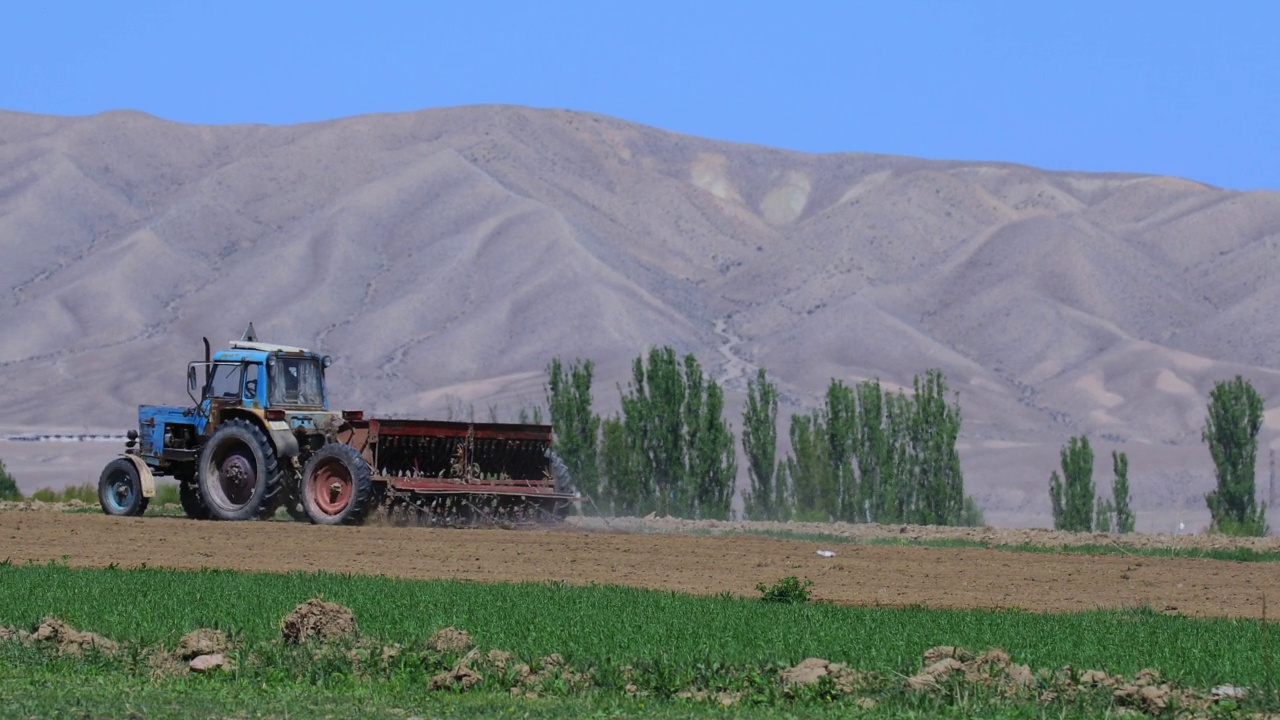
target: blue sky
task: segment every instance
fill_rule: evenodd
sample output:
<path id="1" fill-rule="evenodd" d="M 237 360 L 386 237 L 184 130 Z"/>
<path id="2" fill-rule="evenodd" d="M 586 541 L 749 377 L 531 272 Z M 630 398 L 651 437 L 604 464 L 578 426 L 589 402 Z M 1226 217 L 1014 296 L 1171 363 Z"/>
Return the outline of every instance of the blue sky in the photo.
<path id="1" fill-rule="evenodd" d="M 189 123 L 295 123 L 353 115 L 483 103 L 500 103 L 590 111 L 693 135 L 814 152 L 864 151 L 944 159 L 1008 161 L 1055 169 L 1171 174 L 1234 189 L 1280 188 L 1280 3 L 1219 2 L 872 2 L 483 2 L 168 2 L 18 2 L 7 4 L 0 54 L 0 109 L 75 116 L 125 107 Z"/>

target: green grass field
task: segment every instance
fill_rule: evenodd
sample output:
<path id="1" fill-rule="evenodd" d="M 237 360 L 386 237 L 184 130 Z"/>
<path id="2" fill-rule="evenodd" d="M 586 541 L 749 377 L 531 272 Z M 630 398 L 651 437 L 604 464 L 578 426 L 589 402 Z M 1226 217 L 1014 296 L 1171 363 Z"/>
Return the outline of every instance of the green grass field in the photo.
<path id="1" fill-rule="evenodd" d="M 31 630 L 46 614 L 126 644 L 130 650 L 109 657 L 67 658 L 15 642 L 0 643 L 0 717 L 16 717 L 183 716 L 196 708 L 225 715 L 292 717 L 527 716 L 531 717 L 719 714 L 770 717 L 862 714 L 871 717 L 970 715 L 1004 717 L 1093 716 L 1110 708 L 1105 694 L 1042 706 L 1030 700 L 1011 702 L 976 691 L 924 696 L 889 690 L 920 669 L 923 650 L 938 645 L 960 645 L 977 651 L 1000 647 L 1033 669 L 1071 667 L 1131 676 L 1143 668 L 1156 668 L 1177 684 L 1202 689 L 1225 683 L 1253 687 L 1267 686 L 1270 626 L 1257 621 L 1168 617 L 1143 608 L 1067 615 L 764 603 L 756 599 L 699 597 L 610 586 L 580 588 L 556 584 L 491 585 L 449 581 L 428 582 L 322 574 L 243 574 L 226 571 L 82 570 L 57 565 L 0 565 L 0 625 Z M 300 602 L 317 596 L 352 608 L 364 639 L 416 649 L 438 628 L 450 626 L 470 631 L 479 649 L 499 648 L 536 667 L 538 659 L 558 652 L 570 666 L 591 673 L 590 690 L 550 687 L 538 699 L 512 698 L 506 691 L 511 678 L 491 677 L 468 694 L 426 690 L 426 677 L 457 660 L 414 651 L 392 664 L 371 669 L 340 655 L 317 657 L 279 644 L 279 623 Z M 238 671 L 214 676 L 155 677 L 145 660 L 147 648 L 172 648 L 183 633 L 202 626 L 226 630 L 237 644 Z M 807 657 L 820 657 L 885 677 L 874 708 L 865 711 L 819 690 L 790 697 L 778 690 L 777 672 Z M 677 693 L 691 688 L 738 693 L 743 701 L 731 708 L 679 699 Z M 628 696 L 627 683 L 644 696 Z"/>

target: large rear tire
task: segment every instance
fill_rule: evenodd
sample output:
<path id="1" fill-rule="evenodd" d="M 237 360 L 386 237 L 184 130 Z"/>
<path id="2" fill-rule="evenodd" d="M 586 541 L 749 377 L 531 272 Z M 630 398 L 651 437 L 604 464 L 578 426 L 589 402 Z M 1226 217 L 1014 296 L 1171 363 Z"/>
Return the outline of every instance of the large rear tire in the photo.
<path id="1" fill-rule="evenodd" d="M 272 446 L 264 433 L 251 422 L 241 419 L 231 419 L 222 424 L 205 445 L 200 456 L 198 477 L 200 495 L 209 510 L 211 519 L 224 520 L 250 520 L 262 517 L 269 507 L 273 513 L 281 491 L 283 474 Z"/>
<path id="2" fill-rule="evenodd" d="M 142 494 L 141 480 L 137 468 L 129 458 L 120 457 L 109 463 L 101 473 L 98 486 L 98 495 L 101 507 L 106 514 L 116 516 L 140 516 L 145 512 L 150 500 Z"/>
<path id="3" fill-rule="evenodd" d="M 311 523 L 323 525 L 357 525 L 363 522 L 374 493 L 370 467 L 355 447 L 340 443 L 329 443 L 313 454 L 303 471 L 300 494 L 302 507 Z"/>

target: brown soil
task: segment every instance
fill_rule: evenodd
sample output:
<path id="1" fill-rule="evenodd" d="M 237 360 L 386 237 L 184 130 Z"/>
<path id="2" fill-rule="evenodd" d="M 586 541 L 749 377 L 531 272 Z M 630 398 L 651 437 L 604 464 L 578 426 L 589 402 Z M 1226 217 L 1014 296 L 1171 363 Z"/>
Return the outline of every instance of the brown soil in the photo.
<path id="1" fill-rule="evenodd" d="M 757 597 L 756 584 L 792 576 L 813 579 L 813 598 L 842 604 L 1012 608 L 1034 611 L 1071 611 L 1142 606 L 1192 616 L 1261 617 L 1264 593 L 1271 595 L 1273 611 L 1280 593 L 1280 563 L 1241 563 L 1196 559 L 1010 552 L 992 549 L 949 549 L 787 541 L 757 536 L 695 536 L 676 533 L 619 533 L 566 528 L 555 530 L 466 530 L 372 527 L 320 527 L 286 522 L 216 523 L 165 517 L 124 518 L 51 512 L 0 512 L 0 555 L 16 563 L 66 560 L 71 566 L 141 565 L 193 569 L 211 567 L 258 571 L 324 571 L 377 574 L 408 578 L 457 578 L 481 581 L 564 581 L 576 584 L 609 583 L 703 594 L 727 593 Z M 817 549 L 835 550 L 835 558 L 817 556 Z"/>

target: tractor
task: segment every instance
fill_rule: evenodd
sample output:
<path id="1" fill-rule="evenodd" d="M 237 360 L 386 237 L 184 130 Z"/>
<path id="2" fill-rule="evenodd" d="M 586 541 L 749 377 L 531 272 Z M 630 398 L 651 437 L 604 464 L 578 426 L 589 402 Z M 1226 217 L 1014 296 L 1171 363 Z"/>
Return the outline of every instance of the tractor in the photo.
<path id="1" fill-rule="evenodd" d="M 99 504 L 108 515 L 142 515 L 155 493 L 155 476 L 171 476 L 177 481 L 181 506 L 192 519 L 245 520 L 272 518 L 282 505 L 292 518 L 325 525 L 360 524 L 375 507 L 397 518 L 420 524 L 471 524 L 514 521 L 559 522 L 579 497 L 551 451 L 551 427 L 543 425 L 366 419 L 362 411 L 330 411 L 324 376 L 332 358 L 301 348 L 258 341 L 252 323 L 240 341 L 230 342 L 230 348 L 213 354 L 206 338 L 204 360 L 187 364 L 187 391 L 194 405 L 185 408 L 142 404 L 138 411 L 138 429 L 128 431 L 125 454 L 105 466 L 99 481 Z"/>

